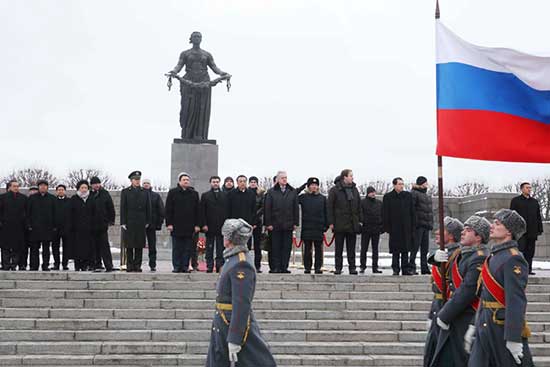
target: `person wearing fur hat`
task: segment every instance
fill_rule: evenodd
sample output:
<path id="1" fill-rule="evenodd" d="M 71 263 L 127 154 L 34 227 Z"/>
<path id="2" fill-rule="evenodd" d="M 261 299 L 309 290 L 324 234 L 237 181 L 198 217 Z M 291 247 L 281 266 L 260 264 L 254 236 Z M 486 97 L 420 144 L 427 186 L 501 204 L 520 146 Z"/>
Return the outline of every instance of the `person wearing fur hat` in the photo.
<path id="1" fill-rule="evenodd" d="M 431 277 L 432 287 L 432 291 L 434 294 L 427 322 L 427 327 L 428 333 L 425 344 L 423 367 L 429 367 L 435 353 L 440 331 L 439 327 L 435 321 L 438 313 L 443 306 L 443 297 L 442 293 L 444 281 L 447 290 L 450 274 L 447 270 L 442 278 L 439 266 L 444 262 L 448 261 L 449 256 L 453 256 L 454 252 L 458 250 L 460 245 L 461 234 L 464 228 L 463 224 L 458 219 L 447 216 L 444 220 L 443 239 L 446 251 L 437 250 L 428 257 L 428 263 L 432 265 Z M 435 231 L 435 240 L 436 244 L 440 244 L 440 238 L 441 232 L 439 229 Z"/>
<path id="2" fill-rule="evenodd" d="M 361 238 L 360 267 L 360 273 L 364 273 L 366 268 L 367 253 L 370 241 L 372 244 L 372 273 L 374 274 L 383 272 L 378 269 L 378 260 L 379 256 L 378 249 L 379 241 L 383 228 L 382 206 L 382 202 L 376 198 L 376 191 L 374 187 L 370 186 L 366 190 L 367 194 L 365 198 L 361 200 L 361 207 L 363 214 L 363 222 Z"/>
<path id="3" fill-rule="evenodd" d="M 431 366 L 466 366 L 469 358 L 464 347 L 464 337 L 470 323 L 474 317 L 479 305 L 479 299 L 477 295 L 477 287 L 482 265 L 490 252 L 486 246 L 489 238 L 491 224 L 487 219 L 474 215 L 466 220 L 461 236 L 460 248 L 449 258 L 448 266 L 449 278 L 449 298 L 438 313 L 436 321 L 440 329 L 438 340 Z"/>
<path id="4" fill-rule="evenodd" d="M 419 176 L 412 188 L 411 192 L 415 214 L 415 223 L 416 225 L 414 237 L 414 243 L 410 253 L 409 264 L 410 270 L 415 274 L 417 274 L 416 267 L 416 257 L 419 250 L 420 250 L 420 266 L 422 274 L 430 274 L 427 261 L 427 256 L 429 248 L 429 234 L 433 227 L 433 217 L 432 198 L 427 194 L 428 184 L 427 178 L 423 176 Z"/>
<path id="5" fill-rule="evenodd" d="M 315 274 L 322 274 L 323 256 L 323 236 L 328 228 L 327 211 L 327 201 L 325 196 L 320 193 L 319 188 L 319 179 L 315 177 L 311 177 L 307 181 L 306 185 L 308 189 L 306 193 L 299 195 L 298 202 L 301 207 L 301 233 L 300 238 L 304 244 L 304 273 L 309 274 L 313 265 Z M 315 262 L 313 264 L 312 259 L 313 249 L 315 252 Z"/>
<path id="6" fill-rule="evenodd" d="M 225 262 L 216 286 L 217 295 L 216 302 L 216 312 L 213 320 L 206 364 L 207 367 L 215 367 L 235 365 L 242 367 L 275 367 L 276 363 L 267 345 L 262 336 L 253 312 L 252 307 L 256 282 L 256 274 L 253 259 L 248 250 L 247 243 L 253 232 L 253 227 L 242 219 L 227 219 L 224 223 L 221 230 L 224 240 L 224 254 Z"/>
<path id="7" fill-rule="evenodd" d="M 479 309 L 475 319 L 475 324 L 470 325 L 464 338 L 465 350 L 471 351 L 468 366 L 475 367 L 494 365 L 499 367 L 518 366 L 534 366 L 528 343 L 530 332 L 526 319 L 527 298 L 525 293 L 529 272 L 528 264 L 519 249 L 517 240 L 523 236 L 526 230 L 525 220 L 515 211 L 508 209 L 502 209 L 495 213 L 493 222 L 490 229 L 490 237 L 492 244 L 490 255 L 484 264 L 481 272 L 480 297 Z"/>

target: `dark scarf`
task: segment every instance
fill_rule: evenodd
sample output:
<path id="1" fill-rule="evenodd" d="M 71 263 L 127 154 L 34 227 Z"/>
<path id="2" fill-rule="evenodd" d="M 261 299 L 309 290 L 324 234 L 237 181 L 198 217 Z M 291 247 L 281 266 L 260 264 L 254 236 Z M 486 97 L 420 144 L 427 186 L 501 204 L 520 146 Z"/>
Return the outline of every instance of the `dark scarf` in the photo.
<path id="1" fill-rule="evenodd" d="M 353 201 L 354 200 L 353 189 L 353 184 L 347 185 L 344 183 L 342 183 L 342 188 L 343 186 L 346 195 L 346 199 L 349 201 Z"/>

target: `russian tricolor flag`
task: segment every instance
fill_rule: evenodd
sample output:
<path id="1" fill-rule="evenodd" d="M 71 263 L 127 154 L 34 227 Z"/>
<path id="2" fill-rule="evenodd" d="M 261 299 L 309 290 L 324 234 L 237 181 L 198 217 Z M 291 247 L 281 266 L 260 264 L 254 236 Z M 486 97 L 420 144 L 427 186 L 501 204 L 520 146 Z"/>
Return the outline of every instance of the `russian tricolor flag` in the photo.
<path id="1" fill-rule="evenodd" d="M 480 47 L 469 43 L 456 36 L 438 20 L 436 24 L 437 64 L 437 106 L 438 134 L 437 154 L 443 156 L 498 161 L 550 163 L 550 57 L 537 57 L 509 49 Z"/>

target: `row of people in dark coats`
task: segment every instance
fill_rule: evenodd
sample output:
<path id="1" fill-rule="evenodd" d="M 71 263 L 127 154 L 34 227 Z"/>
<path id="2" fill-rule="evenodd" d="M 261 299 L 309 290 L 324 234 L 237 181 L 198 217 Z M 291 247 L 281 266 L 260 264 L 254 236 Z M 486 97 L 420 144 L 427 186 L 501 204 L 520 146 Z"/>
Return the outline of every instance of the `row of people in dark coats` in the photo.
<path id="1" fill-rule="evenodd" d="M 91 187 L 88 183 L 71 198 L 66 196 L 66 186 L 62 184 L 56 186 L 56 195 L 50 195 L 48 182 L 44 180 L 39 181 L 37 187 L 30 188 L 29 197 L 19 192 L 19 183 L 14 180 L 7 183 L 6 192 L 0 196 L 0 244 L 2 248 L 2 270 L 27 270 L 27 263 L 34 272 L 40 268 L 40 250 L 42 250 L 42 271 L 68 269 L 69 259 L 75 259 L 75 270 L 92 270 L 101 268 L 102 261 L 107 270 L 113 270 L 112 258 L 107 234 L 108 226 L 114 224 L 115 216 L 114 206 L 110 194 L 102 188 L 99 178 L 93 178 Z M 50 268 L 50 249 L 53 254 L 53 267 Z"/>

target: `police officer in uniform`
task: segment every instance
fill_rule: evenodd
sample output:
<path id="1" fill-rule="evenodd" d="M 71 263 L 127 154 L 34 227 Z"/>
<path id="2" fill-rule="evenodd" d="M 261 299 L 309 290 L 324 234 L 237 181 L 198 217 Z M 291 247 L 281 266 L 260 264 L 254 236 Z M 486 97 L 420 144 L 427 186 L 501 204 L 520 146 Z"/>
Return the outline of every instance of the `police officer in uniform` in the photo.
<path id="1" fill-rule="evenodd" d="M 432 281 L 432 289 L 434 296 L 428 317 L 427 324 L 428 334 L 426 340 L 424 354 L 424 367 L 429 367 L 435 353 L 438 338 L 440 330 L 435 320 L 437 315 L 443 304 L 443 299 L 442 290 L 444 281 L 446 285 L 446 289 L 448 289 L 448 270 L 443 278 L 439 267 L 442 261 L 446 261 L 459 248 L 461 235 L 463 228 L 463 224 L 457 219 L 448 216 L 444 218 L 444 226 L 443 235 L 445 247 L 447 252 L 438 250 L 428 256 L 428 263 L 432 265 L 431 277 Z M 441 235 L 439 229 L 436 233 L 436 244 L 440 242 L 439 236 Z"/>
<path id="2" fill-rule="evenodd" d="M 253 232 L 253 227 L 242 219 L 227 219 L 222 228 L 225 249 L 224 254 L 225 262 L 217 284 L 216 313 L 214 317 L 206 365 L 208 367 L 224 367 L 235 366 L 235 362 L 240 367 L 275 367 L 276 363 L 266 343 L 263 339 L 252 311 L 252 301 L 254 296 L 256 280 L 256 274 L 253 258 L 249 253 L 247 243 Z"/>
<path id="3" fill-rule="evenodd" d="M 146 240 L 146 230 L 151 224 L 151 202 L 147 193 L 141 186 L 141 171 L 134 171 L 128 176 L 132 185 L 122 190 L 120 202 L 120 221 L 125 243 L 127 249 L 126 272 L 141 272 L 142 258 Z"/>
<path id="4" fill-rule="evenodd" d="M 527 262 L 519 250 L 517 240 L 522 237 L 526 230 L 525 220 L 515 211 L 507 209 L 501 209 L 494 216 L 494 221 L 491 226 L 490 237 L 493 242 L 490 255 L 484 263 L 481 274 L 481 287 L 480 304 L 476 316 L 475 325 L 470 325 L 465 337 L 465 347 L 467 351 L 471 350 L 468 366 L 475 367 L 497 366 L 502 367 L 515 366 L 519 365 L 529 367 L 534 365 L 528 344 L 528 339 L 530 332 L 525 319 L 527 301 L 525 291 L 528 279 L 529 268 Z"/>
<path id="5" fill-rule="evenodd" d="M 469 357 L 464 348 L 464 336 L 479 306 L 479 299 L 477 295 L 477 287 L 482 265 L 488 255 L 487 243 L 490 235 L 490 223 L 487 219 L 473 215 L 464 224 L 464 229 L 462 233 L 460 247 L 453 255 L 448 264 L 449 274 L 449 298 L 439 312 L 436 320 L 440 329 L 435 354 L 430 366 L 462 367 L 467 365 Z"/>

